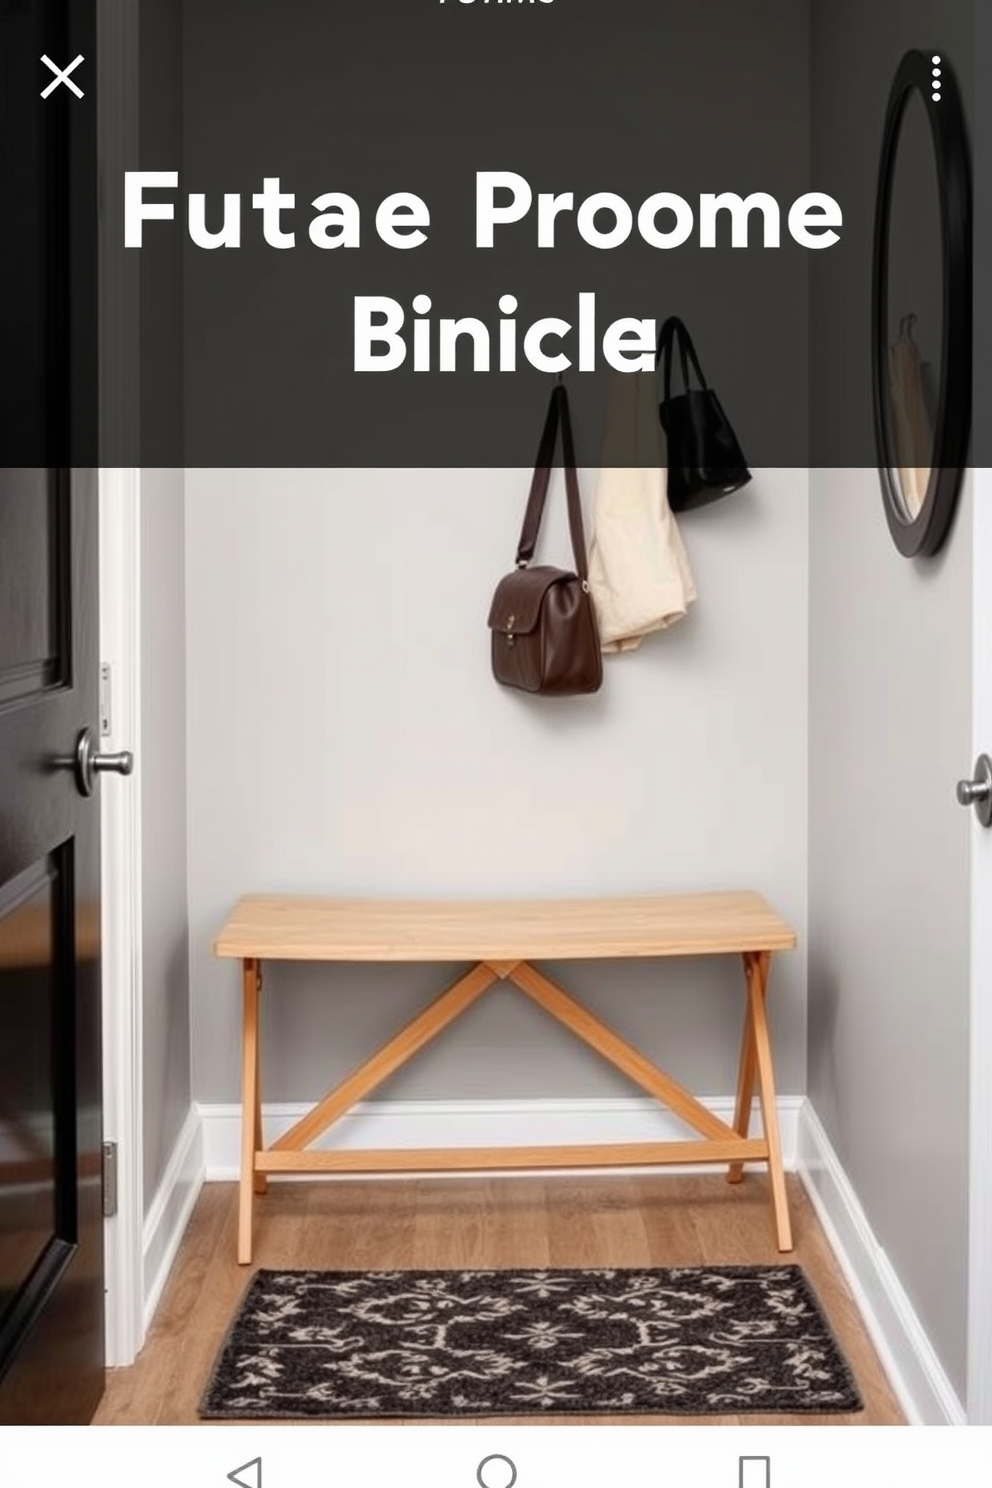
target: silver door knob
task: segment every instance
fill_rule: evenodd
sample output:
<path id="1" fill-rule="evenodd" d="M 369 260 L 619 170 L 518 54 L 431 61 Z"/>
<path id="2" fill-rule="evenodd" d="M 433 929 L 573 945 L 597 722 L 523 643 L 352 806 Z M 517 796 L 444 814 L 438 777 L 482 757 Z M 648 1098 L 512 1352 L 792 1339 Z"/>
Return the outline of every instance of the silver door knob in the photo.
<path id="1" fill-rule="evenodd" d="M 126 776 L 132 775 L 134 765 L 134 757 L 131 751 L 103 754 L 97 751 L 92 730 L 86 727 L 78 736 L 74 753 L 71 760 L 58 760 L 57 765 L 71 767 L 75 774 L 77 789 L 82 796 L 89 797 L 93 793 L 96 774 L 101 773 L 115 773 Z"/>
<path id="2" fill-rule="evenodd" d="M 987 754 L 981 754 L 976 762 L 973 779 L 959 781 L 956 789 L 957 801 L 964 806 L 973 806 L 980 823 L 985 827 L 992 827 L 992 761 Z"/>

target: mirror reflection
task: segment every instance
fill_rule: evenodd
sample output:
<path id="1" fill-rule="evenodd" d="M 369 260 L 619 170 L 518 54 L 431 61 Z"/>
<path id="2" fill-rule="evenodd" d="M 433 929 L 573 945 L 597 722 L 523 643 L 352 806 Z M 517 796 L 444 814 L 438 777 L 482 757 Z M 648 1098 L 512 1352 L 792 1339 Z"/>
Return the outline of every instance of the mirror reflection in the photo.
<path id="1" fill-rule="evenodd" d="M 937 162 L 925 104 L 918 91 L 908 95 L 895 150 L 888 252 L 888 445 L 893 461 L 891 472 L 893 493 L 901 504 L 903 521 L 912 522 L 921 512 L 927 493 L 934 459 L 943 336 L 943 252 Z"/>

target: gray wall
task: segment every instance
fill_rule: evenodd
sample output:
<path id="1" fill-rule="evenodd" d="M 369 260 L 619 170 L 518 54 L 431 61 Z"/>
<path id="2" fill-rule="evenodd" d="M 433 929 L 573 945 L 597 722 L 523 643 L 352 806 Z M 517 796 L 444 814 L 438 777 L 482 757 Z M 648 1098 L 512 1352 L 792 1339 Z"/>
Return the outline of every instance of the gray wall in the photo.
<path id="1" fill-rule="evenodd" d="M 187 470 L 187 586 L 189 749 L 189 888 L 195 1097 L 208 1103 L 238 1098 L 238 971 L 212 958 L 211 938 L 238 895 L 252 891 L 459 897 L 595 894 L 749 886 L 762 890 L 806 938 L 807 472 L 762 471 L 748 490 L 682 522 L 701 597 L 691 617 L 629 656 L 608 658 L 604 690 L 594 698 L 549 702 L 503 691 L 490 679 L 486 615 L 493 586 L 512 561 L 529 476 L 512 470 Z M 451 968 L 272 967 L 264 1001 L 265 1098 L 309 1100 L 357 1062 L 451 977 Z M 562 975 L 605 1016 L 704 1094 L 733 1093 L 740 1008 L 740 966 L 720 958 L 709 962 L 572 966 Z M 399 1099 L 631 1094 L 629 1086 L 501 987 L 380 1093 Z M 773 972 L 773 1013 L 783 1093 L 805 1089 L 805 957 L 801 951 Z M 544 552 L 553 561 L 567 554 L 561 495 L 555 493 Z"/>
<path id="2" fill-rule="evenodd" d="M 965 1393 L 967 1308 L 969 817 L 954 804 L 953 785 L 970 764 L 971 674 L 971 481 L 950 544 L 937 561 L 908 562 L 897 554 L 886 527 L 874 470 L 813 471 L 810 510 L 810 841 L 809 1094 L 872 1225 L 962 1400 Z M 953 60 L 966 93 L 971 94 L 971 5 L 909 0 L 878 15 L 861 0 L 830 0 L 814 9 L 814 150 L 817 179 L 840 179 L 854 219 L 870 221 L 885 101 L 899 57 L 907 46 L 934 46 Z M 814 288 L 815 345 L 823 366 L 847 365 L 845 417 L 871 417 L 868 345 L 870 266 L 866 253 L 859 278 L 831 283 L 828 265 Z"/>
<path id="3" fill-rule="evenodd" d="M 141 665 L 143 682 L 139 772 L 142 822 L 142 1033 L 143 1055 L 144 1189 L 146 1211 L 158 1187 L 190 1106 L 190 1030 L 187 914 L 185 596 L 183 471 L 152 467 L 141 471 Z"/>

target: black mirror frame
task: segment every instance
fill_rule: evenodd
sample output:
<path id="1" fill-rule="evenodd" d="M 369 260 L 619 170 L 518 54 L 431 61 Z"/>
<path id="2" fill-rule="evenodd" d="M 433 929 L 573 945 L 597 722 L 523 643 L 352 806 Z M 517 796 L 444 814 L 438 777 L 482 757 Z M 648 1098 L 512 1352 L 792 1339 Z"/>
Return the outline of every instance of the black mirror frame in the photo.
<path id="1" fill-rule="evenodd" d="M 878 468 L 886 516 L 896 547 L 906 557 L 934 555 L 943 544 L 953 520 L 967 463 L 971 425 L 972 381 L 972 190 L 969 139 L 957 78 L 938 47 L 931 52 L 909 51 L 903 58 L 891 88 L 883 136 L 875 219 L 872 285 L 872 346 L 874 425 Z M 938 406 L 930 481 L 918 517 L 908 521 L 893 480 L 888 407 L 888 259 L 892 194 L 896 156 L 906 107 L 914 90 L 920 92 L 930 126 L 935 153 L 940 200 L 943 272 L 943 338 Z M 940 102 L 933 102 L 932 56 L 941 55 Z"/>

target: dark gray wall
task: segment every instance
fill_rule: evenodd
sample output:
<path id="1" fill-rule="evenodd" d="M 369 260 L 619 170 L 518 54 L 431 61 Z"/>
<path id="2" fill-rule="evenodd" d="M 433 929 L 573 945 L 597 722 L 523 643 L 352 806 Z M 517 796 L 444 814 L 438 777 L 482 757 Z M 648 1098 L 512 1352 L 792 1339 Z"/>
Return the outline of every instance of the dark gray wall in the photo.
<path id="1" fill-rule="evenodd" d="M 148 224 L 148 239 L 185 240 L 186 464 L 201 466 L 518 467 L 532 460 L 548 375 L 528 368 L 521 351 L 516 375 L 476 376 L 461 358 L 458 372 L 354 374 L 354 295 L 385 294 L 408 306 L 419 292 L 432 297 L 434 316 L 478 316 L 494 327 L 498 297 L 518 296 L 519 330 L 550 314 L 575 324 L 578 293 L 594 293 L 601 332 L 614 317 L 685 318 L 754 465 L 792 467 L 808 464 L 806 278 L 813 253 L 796 245 L 783 221 L 781 248 L 765 249 L 754 217 L 748 250 L 731 248 L 726 218 L 712 250 L 691 241 L 672 252 L 647 246 L 636 229 L 623 246 L 603 252 L 581 241 L 569 216 L 560 218 L 555 250 L 538 249 L 533 219 L 498 234 L 493 251 L 474 248 L 475 172 L 508 169 L 524 174 L 536 192 L 617 192 L 635 207 L 657 191 L 677 191 L 698 209 L 699 192 L 771 192 L 784 212 L 809 188 L 808 0 L 560 0 L 555 6 L 439 6 L 435 0 L 388 0 L 348 6 L 315 0 L 188 0 L 184 7 L 184 172 L 173 222 Z M 322 253 L 308 239 L 312 199 L 327 190 L 348 191 L 363 207 L 361 247 Z M 377 202 L 400 189 L 421 193 L 432 214 L 426 243 L 406 253 L 384 246 L 372 226 Z M 610 370 L 599 355 L 599 372 L 569 375 L 579 459 L 594 465 Z M 205 192 L 208 227 L 220 228 L 226 192 L 242 197 L 241 246 L 210 251 L 191 245 L 186 232 L 186 195 Z M 265 245 L 251 194 L 273 175 L 295 196 L 296 247 L 279 251 Z"/>
<path id="2" fill-rule="evenodd" d="M 183 331 L 184 296 L 182 243 L 179 234 L 149 233 L 140 254 L 140 464 L 148 466 L 176 466 L 181 460 L 183 437 L 184 340 Z M 182 11 L 180 0 L 139 0 L 139 167 L 143 170 L 181 169 L 183 112 Z"/>

